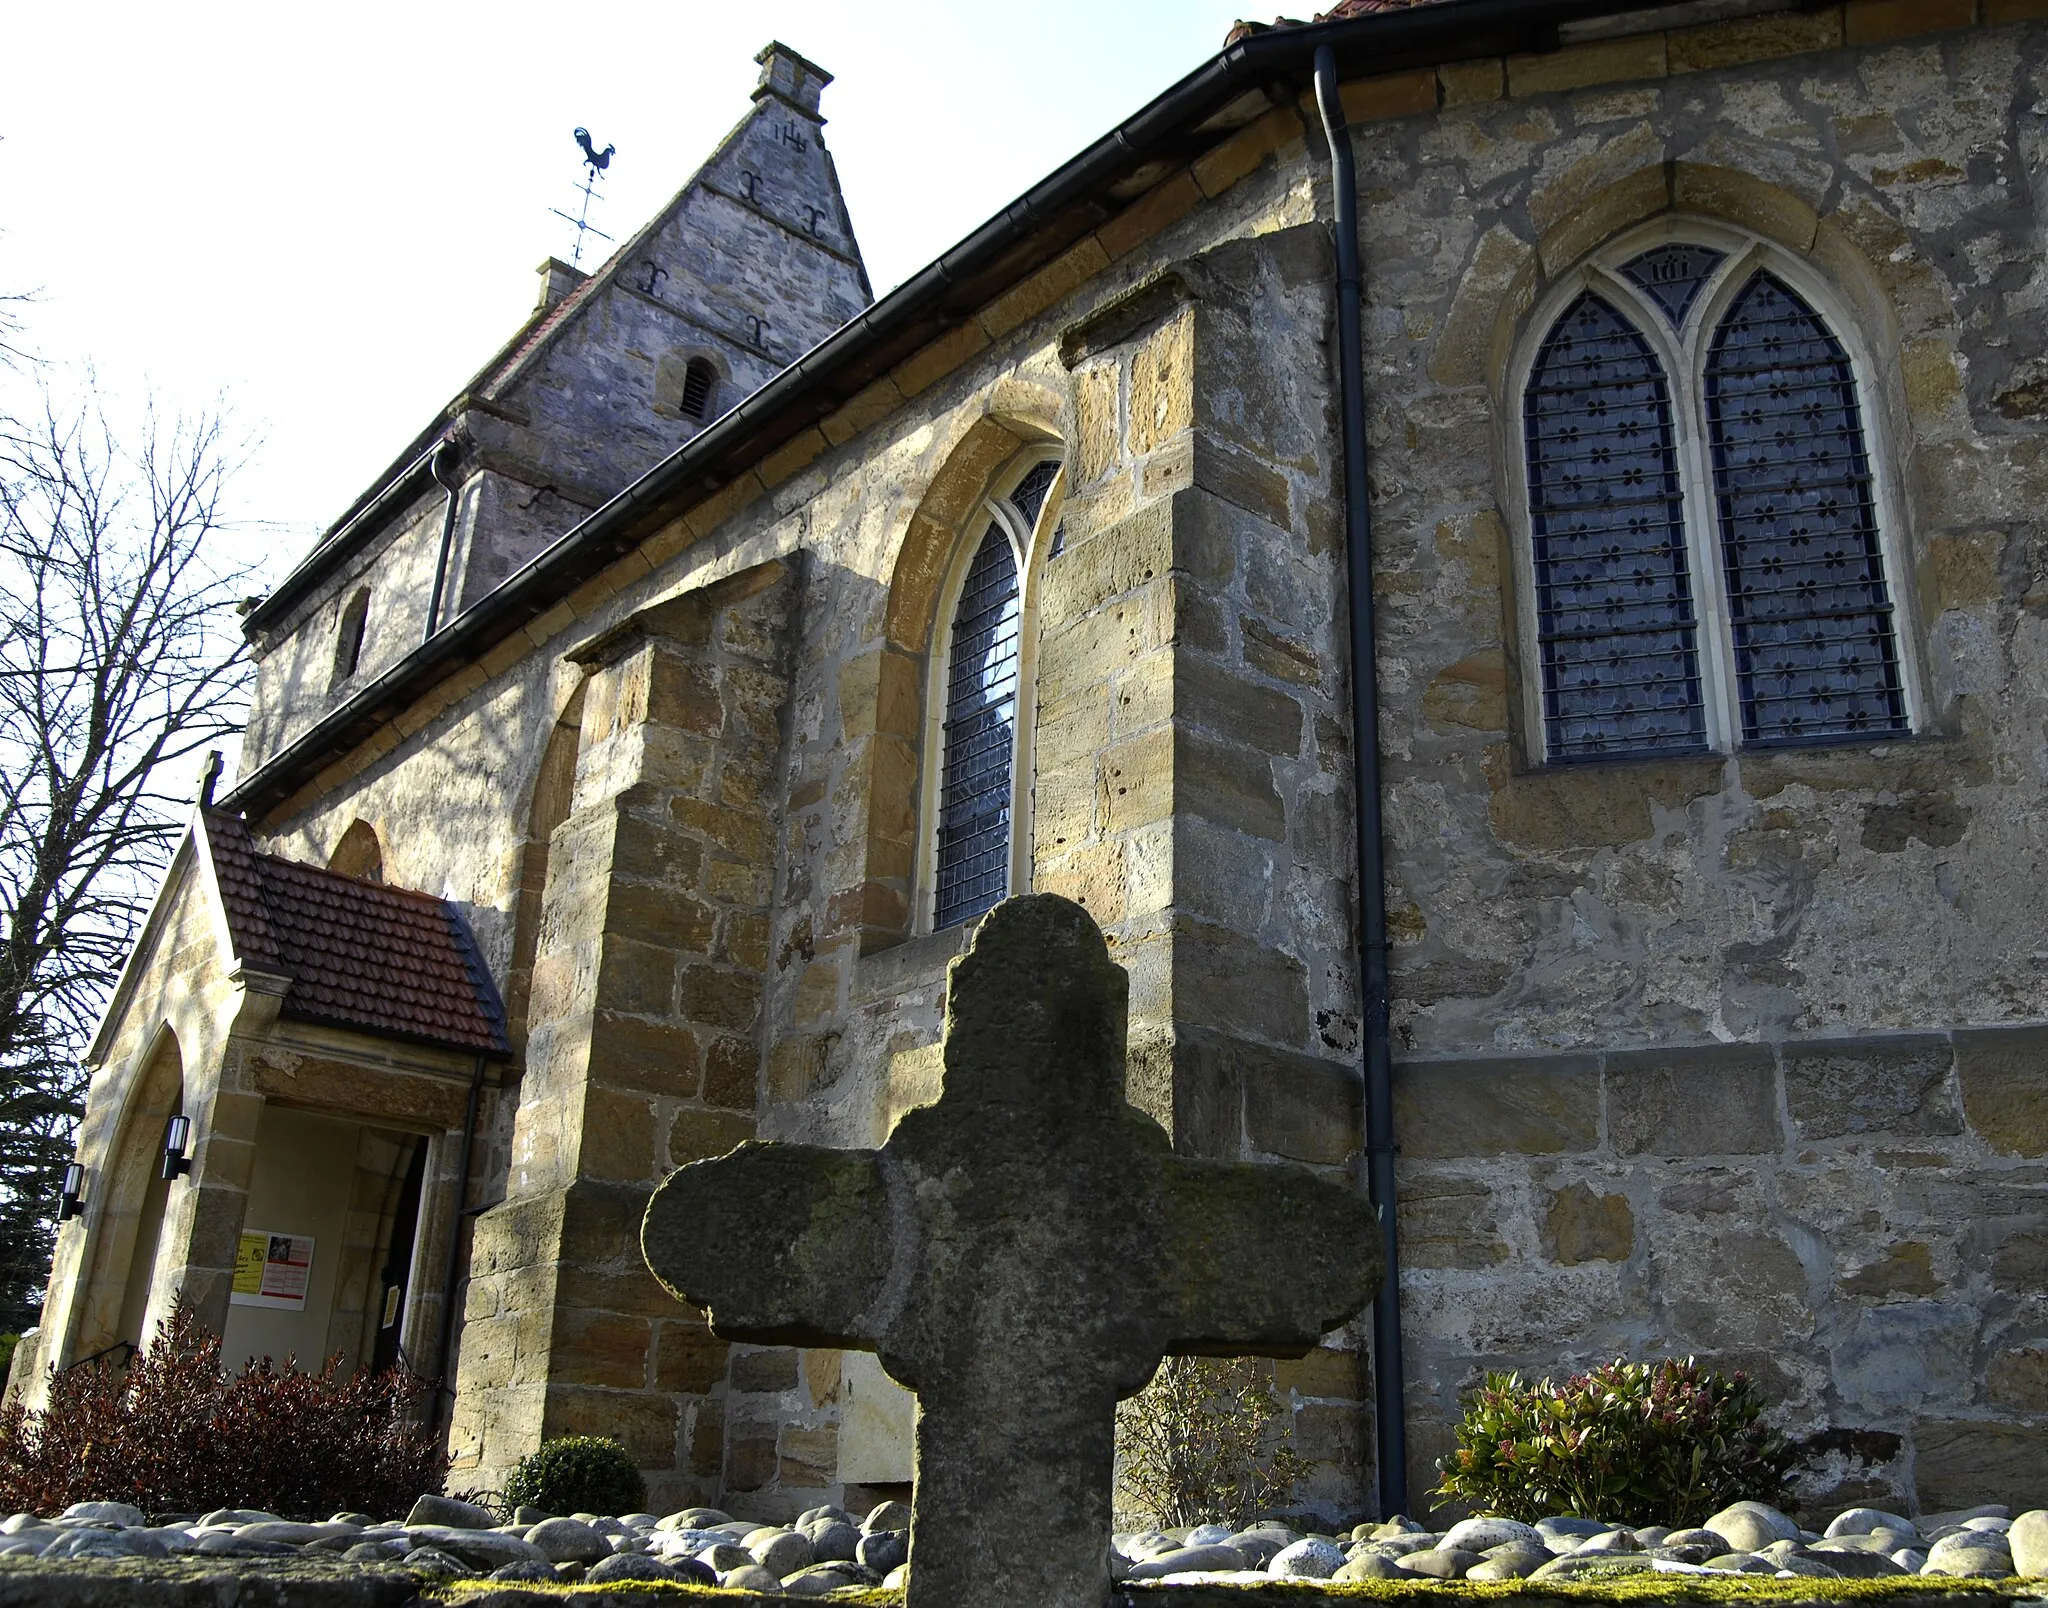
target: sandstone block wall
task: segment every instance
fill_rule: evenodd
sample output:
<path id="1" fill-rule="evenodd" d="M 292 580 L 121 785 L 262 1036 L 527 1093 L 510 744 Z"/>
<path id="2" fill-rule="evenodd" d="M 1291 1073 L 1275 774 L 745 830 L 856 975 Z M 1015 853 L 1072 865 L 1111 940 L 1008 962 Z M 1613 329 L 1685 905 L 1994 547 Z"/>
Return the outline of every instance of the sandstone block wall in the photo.
<path id="1" fill-rule="evenodd" d="M 2048 1345 L 2043 1345 L 2038 1298 L 2048 1233 L 2040 1158 L 2048 1153 L 2048 1031 L 2019 1027 L 1407 1062 L 1396 1083 L 1407 1320 L 1417 1361 L 1410 1478 L 1420 1490 L 1448 1445 L 1456 1389 L 1487 1368 L 1554 1374 L 1561 1361 L 1691 1352 L 1757 1379 L 1813 1459 L 1802 1486 L 1816 1502 L 1918 1503 L 1931 1512 L 1990 1498 L 2030 1505 L 2046 1496 L 2038 1421 L 2048 1406 Z"/>
<path id="2" fill-rule="evenodd" d="M 771 563 L 637 614 L 579 655 L 590 671 L 570 813 L 552 834 L 505 1199 L 478 1220 L 461 1337 L 453 1441 L 460 1467 L 495 1481 L 545 1436 L 605 1432 L 622 1440 L 650 1473 L 651 1500 L 685 1502 L 715 1495 L 724 1457 L 722 1402 L 724 1347 L 710 1337 L 702 1314 L 676 1306 L 639 1258 L 638 1223 L 649 1192 L 676 1164 L 725 1151 L 754 1131 L 761 1061 L 760 1004 L 773 838 L 761 811 L 782 751 L 790 625 L 798 584 L 793 566 Z"/>
<path id="3" fill-rule="evenodd" d="M 1554 1372 L 1615 1354 L 1714 1353 L 1760 1372 L 1787 1425 L 1823 1449 L 1810 1489 L 1929 1506 L 2027 1497 L 2048 1436 L 2040 1401 L 2018 1386 L 2048 1329 L 2024 1251 L 2043 1224 L 2030 1150 L 1999 1134 L 2031 1123 L 2048 1071 L 2036 1033 L 2044 1002 L 2028 886 L 2043 863 L 2042 413 L 2026 378 L 2041 369 L 2042 223 L 2031 184 L 2048 35 L 2039 25 L 1950 29 L 1935 9 L 1849 6 L 1444 70 L 1439 111 L 1382 125 L 1360 143 L 1392 882 L 1413 1487 L 1424 1491 L 1461 1391 L 1495 1365 Z M 1528 562 L 1509 498 L 1520 413 L 1506 377 L 1533 304 L 1587 252 L 1641 221 L 1669 214 L 1733 223 L 1798 256 L 1836 285 L 1872 358 L 1865 417 L 1899 493 L 1907 568 L 1892 578 L 1903 645 L 1930 689 L 1923 731 L 1884 746 L 1542 770 L 1522 714 L 1530 653 L 1512 623 Z M 1982 1056 L 2007 1069 L 2004 1098 L 1970 1097 Z"/>
<path id="4" fill-rule="evenodd" d="M 2042 1447 L 2048 1322 L 2029 1257 L 2048 1223 L 2038 1175 L 2041 975 L 2026 888 L 2041 879 L 2044 703 L 2042 225 L 2034 201 L 2048 29 L 2011 0 L 1951 11 L 1861 1 L 1351 84 L 1365 222 L 1369 402 L 1389 809 L 1413 1474 L 1418 1506 L 1457 1394 L 1489 1366 L 1574 1367 L 1618 1350 L 1768 1359 L 1787 1425 L 1824 1454 L 1813 1487 L 1929 1505 L 1982 1493 Z M 635 1270 L 627 1205 L 668 1162 L 745 1133 L 870 1145 L 933 1088 L 943 971 L 961 936 L 920 930 L 916 868 L 932 635 L 941 584 L 983 494 L 1018 453 L 1057 441 L 1067 461 L 1064 550 L 1027 580 L 1038 623 L 1033 878 L 1088 903 L 1133 974 L 1133 1090 L 1188 1149 L 1347 1167 L 1357 1148 L 1350 809 L 1320 137 L 1298 107 L 1278 106 L 696 510 L 325 773 L 271 822 L 278 844 L 328 848 L 358 813 L 472 899 L 493 968 L 511 963 L 535 776 L 592 644 L 659 600 L 802 550 L 806 569 L 778 711 L 785 747 L 729 802 L 690 767 L 687 698 L 601 691 L 626 661 L 593 660 L 576 810 L 549 841 L 523 1118 L 477 1244 L 472 1438 L 495 1467 L 553 1423 L 612 1423 L 684 1492 L 783 1517 L 837 1489 L 838 1364 L 827 1354 L 725 1353 Z M 1514 603 L 1527 563 L 1511 498 L 1520 406 L 1504 379 L 1541 293 L 1616 233 L 1667 214 L 1714 219 L 1796 255 L 1838 288 L 1872 372 L 1863 403 L 1902 508 L 1901 638 L 1928 690 L 1923 731 L 1888 745 L 1555 769 L 1533 767 Z M 1347 1337 L 1281 1373 L 1331 1508 L 1371 1488 L 1366 1360 Z M 655 907 L 712 911 L 694 937 L 645 939 Z M 758 915 L 746 963 L 691 947 Z M 679 992 L 703 964 L 727 981 L 700 999 Z"/>

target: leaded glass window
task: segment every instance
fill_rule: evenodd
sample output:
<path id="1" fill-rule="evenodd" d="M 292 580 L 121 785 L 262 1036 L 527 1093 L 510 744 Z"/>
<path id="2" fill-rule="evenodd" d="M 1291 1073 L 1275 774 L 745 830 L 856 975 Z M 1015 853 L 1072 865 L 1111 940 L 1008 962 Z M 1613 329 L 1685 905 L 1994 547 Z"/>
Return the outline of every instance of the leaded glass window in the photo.
<path id="1" fill-rule="evenodd" d="M 1674 328 L 1682 328 L 1688 312 L 1715 269 L 1725 260 L 1725 254 L 1703 246 L 1667 244 L 1645 252 L 1623 264 L 1622 273 L 1655 302 Z"/>
<path id="2" fill-rule="evenodd" d="M 1883 510 L 1853 364 L 1840 338 L 1762 245 L 1715 227 L 1701 240 L 1668 238 L 1645 249 L 1619 250 L 1582 271 L 1580 287 L 1543 328 L 1522 397 L 1531 565 L 1529 624 L 1535 640 L 1544 757 L 1552 763 L 1717 749 L 1874 740 L 1910 731 L 1908 674 L 1885 572 Z"/>
<path id="3" fill-rule="evenodd" d="M 1604 758 L 1614 752 L 1688 752 L 1705 746 L 1696 635 L 1671 408 L 1666 377 L 1652 349 L 1612 306 L 1589 292 L 1565 311 L 1538 356 L 1525 400 L 1539 643 L 1545 680 L 1544 713 L 1548 753 L 1555 760 Z"/>
<path id="4" fill-rule="evenodd" d="M 1020 601 L 1017 567 L 1008 534 L 992 520 L 971 564 L 954 619 L 946 688 L 943 773 L 939 803 L 935 930 L 950 927 L 980 915 L 1004 898 L 1008 884 L 1019 647 Z"/>
<path id="5" fill-rule="evenodd" d="M 1759 270 L 1740 292 L 1716 332 L 1706 370 L 1705 394 L 1744 743 L 1786 744 L 1883 735 L 1906 730 L 1904 699 L 1879 540 L 1871 474 L 1853 374 L 1846 352 L 1807 303 L 1775 276 Z"/>
<path id="6" fill-rule="evenodd" d="M 1049 460 L 1035 465 L 1021 480 L 1008 499 L 1021 517 L 1024 525 L 1027 529 L 1035 524 L 1048 492 L 1058 472 L 1059 464 L 1055 461 Z"/>

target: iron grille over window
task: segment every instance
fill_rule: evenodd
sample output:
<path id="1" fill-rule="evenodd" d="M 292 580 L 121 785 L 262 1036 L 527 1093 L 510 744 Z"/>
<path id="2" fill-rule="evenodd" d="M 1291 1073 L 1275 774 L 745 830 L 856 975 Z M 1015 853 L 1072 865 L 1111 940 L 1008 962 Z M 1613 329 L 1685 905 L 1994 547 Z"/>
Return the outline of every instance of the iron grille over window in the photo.
<path id="1" fill-rule="evenodd" d="M 679 409 L 688 418 L 701 419 L 705 416 L 715 384 L 716 374 L 712 364 L 706 358 L 692 358 L 686 367 Z"/>
<path id="2" fill-rule="evenodd" d="M 992 520 L 971 563 L 953 623 L 943 728 L 943 770 L 939 797 L 934 928 L 946 929 L 979 916 L 1004 897 L 1008 882 L 1020 625 L 1018 572 L 1008 535 Z"/>
<path id="3" fill-rule="evenodd" d="M 1785 744 L 1882 735 L 1906 730 L 1906 714 L 1878 538 L 1871 475 L 1848 354 L 1805 301 L 1773 275 L 1759 271 L 1738 295 L 1715 335 L 1706 371 L 1706 403 L 1745 743 Z"/>
<path id="4" fill-rule="evenodd" d="M 1588 268 L 1583 287 L 1545 331 L 1523 394 L 1533 603 L 1545 757 L 1552 762 L 1885 738 L 1910 730 L 1906 674 L 1886 581 L 1878 496 L 1852 362 L 1840 339 L 1770 260 L 1769 247 L 1668 241 Z"/>
<path id="5" fill-rule="evenodd" d="M 1702 698 L 1670 400 L 1662 367 L 1644 339 L 1604 300 L 1587 293 L 1562 315 L 1538 357 L 1525 400 L 1539 639 L 1545 682 L 1544 714 L 1549 755 L 1558 760 L 1605 758 L 1613 752 L 1687 752 L 1705 747 Z"/>

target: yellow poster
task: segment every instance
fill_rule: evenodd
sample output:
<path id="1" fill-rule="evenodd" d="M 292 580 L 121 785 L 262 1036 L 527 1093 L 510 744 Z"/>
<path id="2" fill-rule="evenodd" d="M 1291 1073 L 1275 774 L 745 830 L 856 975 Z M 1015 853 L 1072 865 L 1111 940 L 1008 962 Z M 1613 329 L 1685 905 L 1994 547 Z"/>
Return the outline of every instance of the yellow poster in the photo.
<path id="1" fill-rule="evenodd" d="M 260 1293 L 269 1240 L 268 1234 L 244 1232 L 240 1235 L 231 1290 L 231 1294 L 252 1296 Z"/>
<path id="2" fill-rule="evenodd" d="M 240 1233 L 229 1304 L 303 1311 L 308 1294 L 315 1243 L 313 1237 L 258 1229 L 245 1229 Z"/>

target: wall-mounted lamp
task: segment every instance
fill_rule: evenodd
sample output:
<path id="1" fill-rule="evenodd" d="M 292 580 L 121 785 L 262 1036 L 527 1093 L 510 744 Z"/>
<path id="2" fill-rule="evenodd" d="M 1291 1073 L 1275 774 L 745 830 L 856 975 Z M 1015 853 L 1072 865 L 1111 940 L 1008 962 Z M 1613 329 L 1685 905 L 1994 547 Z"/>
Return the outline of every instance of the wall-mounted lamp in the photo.
<path id="1" fill-rule="evenodd" d="M 170 1117 L 167 1127 L 162 1161 L 161 1176 L 166 1181 L 173 1180 L 190 1172 L 192 1164 L 188 1151 L 191 1128 L 190 1119 L 182 1114 Z"/>
<path id="2" fill-rule="evenodd" d="M 66 1166 L 62 1180 L 57 1222 L 62 1223 L 82 1215 L 83 1201 L 84 1170 L 81 1164 L 75 1161 Z"/>

